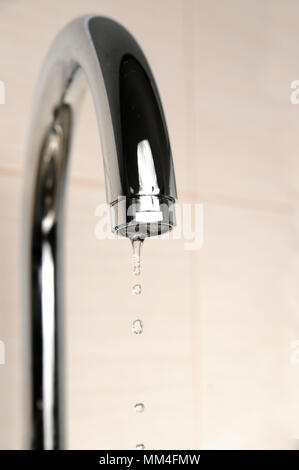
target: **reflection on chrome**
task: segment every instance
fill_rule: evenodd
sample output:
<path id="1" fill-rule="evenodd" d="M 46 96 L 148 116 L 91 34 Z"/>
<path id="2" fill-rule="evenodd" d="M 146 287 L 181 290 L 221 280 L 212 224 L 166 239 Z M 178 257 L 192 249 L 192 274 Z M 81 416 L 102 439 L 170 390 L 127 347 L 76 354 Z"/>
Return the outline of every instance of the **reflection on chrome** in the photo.
<path id="1" fill-rule="evenodd" d="M 42 405 L 44 410 L 44 417 L 43 428 L 45 439 L 44 446 L 46 451 L 53 449 L 54 412 L 53 408 L 54 404 L 54 390 L 52 378 L 54 365 L 55 327 L 55 309 L 54 286 L 54 263 L 51 245 L 45 241 L 42 247 L 41 283 L 42 311 L 42 325 L 43 347 L 42 356 L 43 354 L 43 362 L 49 365 L 43 369 L 43 401 Z"/>
<path id="2" fill-rule="evenodd" d="M 150 195 L 155 195 L 159 194 L 159 189 L 157 181 L 157 177 L 154 162 L 150 144 L 148 140 L 143 140 L 138 143 L 137 150 L 137 157 L 139 180 L 139 194 Z"/>

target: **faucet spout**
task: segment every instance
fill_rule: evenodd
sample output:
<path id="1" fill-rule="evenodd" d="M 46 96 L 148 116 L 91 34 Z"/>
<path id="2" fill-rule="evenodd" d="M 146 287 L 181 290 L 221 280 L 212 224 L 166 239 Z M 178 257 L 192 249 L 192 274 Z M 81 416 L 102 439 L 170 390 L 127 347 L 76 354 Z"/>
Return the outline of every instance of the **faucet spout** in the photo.
<path id="1" fill-rule="evenodd" d="M 171 229 L 175 224 L 174 204 L 177 197 L 173 164 L 166 123 L 157 87 L 146 58 L 134 38 L 119 24 L 107 18 L 91 15 L 76 20 L 65 27 L 55 40 L 46 58 L 38 83 L 30 131 L 26 172 L 24 219 L 25 228 L 24 257 L 24 302 L 28 324 L 29 361 L 27 423 L 30 428 L 30 448 L 35 449 L 63 449 L 65 433 L 64 429 L 63 308 L 63 242 L 64 198 L 69 157 L 71 144 L 80 105 L 87 84 L 93 97 L 100 134 L 105 177 L 107 202 L 110 206 L 112 230 L 133 240 L 161 234 Z"/>

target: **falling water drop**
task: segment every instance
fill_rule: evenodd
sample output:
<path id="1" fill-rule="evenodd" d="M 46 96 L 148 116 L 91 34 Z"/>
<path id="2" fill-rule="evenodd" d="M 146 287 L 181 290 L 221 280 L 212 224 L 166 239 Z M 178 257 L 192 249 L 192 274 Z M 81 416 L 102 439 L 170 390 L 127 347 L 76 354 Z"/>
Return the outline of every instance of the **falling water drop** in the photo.
<path id="1" fill-rule="evenodd" d="M 132 325 L 132 329 L 133 333 L 140 335 L 143 331 L 143 323 L 140 319 L 136 319 L 133 323 Z"/>
<path id="2" fill-rule="evenodd" d="M 144 240 L 142 239 L 132 239 L 133 254 L 132 258 L 133 268 L 133 275 L 140 275 L 141 271 L 141 267 L 140 254 L 142 244 Z M 132 330 L 134 334 L 139 335 L 143 333 L 143 322 L 138 318 L 132 323 Z M 136 413 L 143 413 L 145 409 L 144 403 L 139 402 L 134 405 L 134 409 Z M 142 290 L 141 284 L 135 284 L 132 288 L 132 295 L 140 295 Z M 136 450 L 145 450 L 145 446 L 142 442 L 136 445 Z"/>
<path id="3" fill-rule="evenodd" d="M 136 445 L 136 450 L 145 450 L 145 445 L 142 443 Z"/>
<path id="4" fill-rule="evenodd" d="M 145 408 L 145 407 L 144 403 L 140 402 L 141 403 L 136 403 L 134 406 L 134 408 L 135 412 L 140 413 L 144 412 Z"/>
<path id="5" fill-rule="evenodd" d="M 140 284 L 136 284 L 132 287 L 132 291 L 133 295 L 140 295 L 142 290 L 142 289 Z"/>
<path id="6" fill-rule="evenodd" d="M 144 240 L 142 239 L 137 238 L 132 240 L 133 254 L 132 258 L 133 268 L 133 274 L 136 275 L 140 275 L 141 271 L 141 267 L 140 254 L 142 244 Z"/>

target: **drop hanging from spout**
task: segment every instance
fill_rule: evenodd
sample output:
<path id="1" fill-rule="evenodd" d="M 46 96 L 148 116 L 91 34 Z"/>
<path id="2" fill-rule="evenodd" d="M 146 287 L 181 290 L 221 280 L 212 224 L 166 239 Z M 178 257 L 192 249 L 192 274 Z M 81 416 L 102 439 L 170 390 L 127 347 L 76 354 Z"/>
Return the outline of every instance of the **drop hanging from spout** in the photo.
<path id="1" fill-rule="evenodd" d="M 144 239 L 139 238 L 131 241 L 133 249 L 132 261 L 133 267 L 133 274 L 138 277 L 141 273 L 141 247 L 144 241 Z"/>

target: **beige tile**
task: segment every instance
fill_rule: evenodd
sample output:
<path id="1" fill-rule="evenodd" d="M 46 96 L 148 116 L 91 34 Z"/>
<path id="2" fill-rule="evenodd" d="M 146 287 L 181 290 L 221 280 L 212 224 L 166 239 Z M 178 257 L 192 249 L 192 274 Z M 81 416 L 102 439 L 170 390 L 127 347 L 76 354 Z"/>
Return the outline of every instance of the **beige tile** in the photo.
<path id="1" fill-rule="evenodd" d="M 199 317 L 197 324 L 197 335 L 200 345 L 195 353 L 198 359 L 198 381 L 200 389 L 200 413 L 197 420 L 202 423 L 201 432 L 203 448 L 272 448 L 289 447 L 295 430 L 290 426 L 294 413 L 298 414 L 298 407 L 292 400 L 292 408 L 289 403 L 291 394 L 298 390 L 298 380 L 290 363 L 290 353 L 291 337 L 297 338 L 299 332 L 287 299 L 290 291 L 287 281 L 290 276 L 290 260 L 294 254 L 292 227 L 292 216 L 220 206 L 208 204 L 205 208 L 204 230 L 205 242 L 200 254 L 199 265 L 198 299 Z"/>
<path id="2" fill-rule="evenodd" d="M 247 198 L 252 200 L 281 201 L 288 200 L 292 180 L 295 181 L 295 175 L 290 181 L 296 149 L 299 141 L 297 126 L 299 107 L 290 104 L 290 83 L 298 77 L 298 67 L 296 57 L 298 34 L 296 19 L 299 5 L 295 2 L 237 2 L 229 0 L 225 2 L 194 2 L 198 16 L 194 19 L 197 69 L 195 89 L 197 93 L 195 104 L 197 111 L 196 131 L 198 136 L 196 154 L 198 161 L 197 184 L 201 191 Z"/>
<path id="3" fill-rule="evenodd" d="M 21 443 L 21 415 L 22 383 L 22 358 L 20 296 L 20 255 L 21 233 L 20 218 L 21 212 L 20 207 L 22 183 L 20 179 L 0 177 L 0 198 L 2 202 L 0 210 L 1 223 L 0 238 L 1 281 L 0 298 L 0 339 L 5 345 L 5 364 L 0 366 L 0 418 L 1 422 L 0 431 L 0 449 L 6 449 L 20 447 Z"/>

